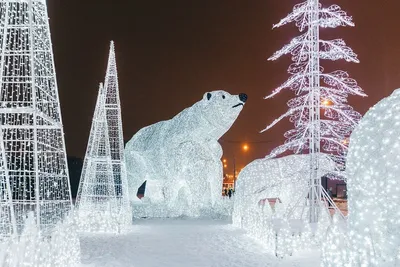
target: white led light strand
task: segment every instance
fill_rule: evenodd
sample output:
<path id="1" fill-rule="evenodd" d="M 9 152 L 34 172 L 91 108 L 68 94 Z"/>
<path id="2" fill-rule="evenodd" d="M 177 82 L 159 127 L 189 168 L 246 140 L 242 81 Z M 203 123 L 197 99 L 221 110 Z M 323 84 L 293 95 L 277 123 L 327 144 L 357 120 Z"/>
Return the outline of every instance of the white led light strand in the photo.
<path id="1" fill-rule="evenodd" d="M 287 81 L 273 91 L 266 99 L 271 98 L 284 89 L 288 89 L 296 92 L 296 97 L 287 102 L 290 110 L 274 121 L 262 131 L 268 130 L 284 118 L 289 117 L 290 121 L 294 123 L 295 129 L 287 131 L 284 135 L 287 139 L 284 144 L 274 149 L 267 157 L 272 158 L 290 150 L 296 153 L 301 153 L 306 149 L 310 155 L 310 205 L 311 209 L 309 222 L 317 222 L 320 210 L 321 197 L 324 193 L 321 184 L 321 178 L 317 174 L 319 163 L 316 155 L 320 152 L 328 154 L 338 165 L 338 170 L 344 166 L 344 159 L 347 149 L 347 139 L 361 117 L 362 116 L 346 103 L 348 95 L 354 95 L 365 96 L 361 88 L 357 85 L 356 81 L 350 78 L 346 72 L 338 70 L 326 74 L 320 64 L 320 59 L 336 60 L 343 59 L 349 62 L 358 62 L 356 55 L 341 39 L 329 40 L 321 40 L 319 34 L 319 28 L 334 28 L 340 26 L 354 26 L 351 18 L 335 4 L 327 8 L 322 7 L 318 0 L 309 0 L 294 6 L 293 11 L 273 27 L 275 28 L 293 22 L 302 33 L 268 59 L 275 60 L 284 55 L 291 55 L 293 63 L 289 66 L 288 71 L 291 76 Z"/>
<path id="2" fill-rule="evenodd" d="M 76 266 L 79 262 L 80 251 L 78 235 L 74 230 L 75 226 L 69 215 L 72 211 L 72 203 L 67 164 L 64 137 L 50 34 L 46 0 L 5 0 L 0 2 L 0 155 L 0 266 L 8 267 L 15 266 Z"/>
<path id="3" fill-rule="evenodd" d="M 106 117 L 105 100 L 106 97 L 103 85 L 100 84 L 92 125 L 82 171 L 76 202 L 79 230 L 85 232 L 111 232 L 118 233 L 120 229 L 118 202 L 116 195 L 111 156 L 109 135 L 108 134 L 108 126 Z"/>
<path id="4" fill-rule="evenodd" d="M 112 165 L 116 194 L 115 196 L 117 200 L 120 217 L 118 218 L 121 225 L 129 226 L 132 222 L 132 212 L 130 204 L 125 160 L 124 153 L 124 143 L 122 121 L 118 79 L 116 60 L 115 55 L 114 42 L 111 42 L 110 47 L 108 63 L 104 85 L 105 99 L 105 104 L 107 123 Z"/>
<path id="5" fill-rule="evenodd" d="M 318 245 L 324 241 L 325 232 L 330 223 L 330 212 L 326 209 L 320 215 L 318 224 L 312 224 L 313 231 L 308 220 L 310 209 L 309 205 L 304 205 L 303 201 L 308 201 L 309 186 L 308 179 L 310 173 L 309 164 L 310 156 L 304 155 L 294 155 L 273 159 L 257 159 L 246 166 L 239 174 L 235 196 L 234 208 L 232 217 L 233 225 L 242 228 L 252 237 L 264 244 L 270 252 L 282 258 L 308 248 L 312 245 Z M 320 177 L 335 170 L 335 164 L 327 155 L 320 153 L 318 158 L 320 165 L 318 176 Z"/>
<path id="6" fill-rule="evenodd" d="M 224 91 L 212 91 L 204 94 L 202 100 L 185 109 L 170 120 L 162 121 L 144 128 L 137 132 L 127 144 L 125 150 L 125 154 L 132 199 L 135 200 L 134 209 L 135 216 L 140 212 L 147 217 L 166 217 L 186 215 L 191 216 L 198 216 L 213 212 L 217 208 L 223 210 L 228 206 L 221 199 L 222 181 L 223 183 L 222 149 L 218 141 L 229 129 L 238 117 L 247 99 L 247 94 L 232 95 Z M 146 181 L 145 201 L 141 201 L 136 197 L 138 189 Z"/>
<path id="7" fill-rule="evenodd" d="M 350 256 L 350 266 L 400 266 L 400 210 L 399 206 L 400 186 L 400 89 L 397 89 L 388 97 L 380 101 L 367 112 L 351 136 L 347 164 L 349 214 L 348 218 L 349 238 L 351 251 Z"/>
<path id="8" fill-rule="evenodd" d="M 12 194 L 17 231 L 21 233 L 27 213 L 33 211 L 35 223 L 43 236 L 50 235 L 55 225 L 69 213 L 72 205 L 61 116 L 48 20 L 46 2 L 42 0 L 16 1 L 8 0 L 0 2 L 0 118 L 3 136 L 7 172 L 2 172 L 1 182 L 9 178 Z M 1 235 L 11 235 L 2 231 Z M 8 172 L 8 178 L 4 177 Z"/>

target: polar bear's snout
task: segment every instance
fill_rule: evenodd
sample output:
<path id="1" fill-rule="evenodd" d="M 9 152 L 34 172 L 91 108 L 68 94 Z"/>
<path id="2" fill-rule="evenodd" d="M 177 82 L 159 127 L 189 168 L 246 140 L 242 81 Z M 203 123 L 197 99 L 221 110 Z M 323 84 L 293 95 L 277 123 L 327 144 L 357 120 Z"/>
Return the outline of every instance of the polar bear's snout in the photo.
<path id="1" fill-rule="evenodd" d="M 239 96 L 240 101 L 244 102 L 243 103 L 239 103 L 233 106 L 232 108 L 234 108 L 240 106 L 240 105 L 243 106 L 245 102 L 246 102 L 248 97 L 247 94 L 243 93 L 240 93 Z"/>
<path id="2" fill-rule="evenodd" d="M 242 102 L 246 102 L 248 97 L 247 94 L 243 93 L 241 93 L 239 94 L 239 98 Z"/>

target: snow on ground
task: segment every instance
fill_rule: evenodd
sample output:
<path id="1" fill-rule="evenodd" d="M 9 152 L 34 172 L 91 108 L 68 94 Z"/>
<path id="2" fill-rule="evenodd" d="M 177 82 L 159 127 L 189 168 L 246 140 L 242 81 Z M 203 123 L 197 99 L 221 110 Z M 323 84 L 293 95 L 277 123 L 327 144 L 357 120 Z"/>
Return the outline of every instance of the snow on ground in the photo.
<path id="1" fill-rule="evenodd" d="M 319 253 L 311 252 L 281 260 L 266 252 L 266 249 L 245 234 L 243 230 L 233 227 L 230 220 L 226 219 L 215 220 L 211 219 L 187 219 L 177 218 L 175 219 L 143 219 L 135 220 L 130 233 L 118 236 L 109 234 L 97 235 L 92 234 L 81 237 L 82 267 L 98 267 L 102 266 L 113 267 L 158 267 L 162 266 L 171 267 L 280 267 L 319 267 Z"/>

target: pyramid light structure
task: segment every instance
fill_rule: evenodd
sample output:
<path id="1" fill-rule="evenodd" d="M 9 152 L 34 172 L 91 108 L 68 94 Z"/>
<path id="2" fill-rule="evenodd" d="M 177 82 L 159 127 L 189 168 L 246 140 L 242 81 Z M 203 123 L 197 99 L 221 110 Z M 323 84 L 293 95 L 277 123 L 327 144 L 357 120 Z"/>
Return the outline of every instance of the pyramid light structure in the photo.
<path id="1" fill-rule="evenodd" d="M 103 85 L 100 84 L 95 110 L 82 172 L 76 201 L 76 205 L 78 209 L 78 223 L 81 232 L 117 232 L 119 228 L 116 208 L 117 204 L 115 186 L 112 167 L 111 154 L 105 107 L 105 94 Z"/>
<path id="2" fill-rule="evenodd" d="M 121 223 L 125 225 L 130 225 L 132 222 L 132 215 L 129 198 L 129 194 L 126 169 L 124 153 L 124 143 L 122 122 L 120 98 L 119 95 L 119 90 L 117 69 L 115 53 L 114 42 L 111 41 L 110 46 L 108 62 L 104 86 L 105 96 L 105 105 L 108 128 L 108 132 L 110 140 L 111 155 L 116 192 L 116 196 L 119 203 L 120 216 Z"/>
<path id="3" fill-rule="evenodd" d="M 35 224 L 40 230 L 40 236 L 47 236 L 51 234 L 55 225 L 69 213 L 72 205 L 63 129 L 50 33 L 46 0 L 5 0 L 0 2 L 0 120 L 4 150 L 2 160 L 5 167 L 0 173 L 0 190 L 2 211 L 13 209 L 8 205 L 13 204 L 14 219 L 10 216 L 9 228 L 2 222 L 0 235 L 4 236 L 11 235 L 15 225 L 17 233 L 21 233 L 28 212 L 33 212 Z"/>

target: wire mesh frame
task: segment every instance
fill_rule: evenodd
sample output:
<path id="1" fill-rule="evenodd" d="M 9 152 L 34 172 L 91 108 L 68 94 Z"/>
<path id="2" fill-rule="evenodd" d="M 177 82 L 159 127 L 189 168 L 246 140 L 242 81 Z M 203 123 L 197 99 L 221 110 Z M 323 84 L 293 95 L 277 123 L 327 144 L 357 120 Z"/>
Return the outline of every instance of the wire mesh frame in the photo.
<path id="1" fill-rule="evenodd" d="M 86 153 L 79 186 L 76 202 L 78 213 L 78 222 L 80 227 L 80 231 L 91 232 L 108 232 L 118 231 L 120 222 L 118 220 L 118 204 L 117 202 L 111 157 L 110 143 L 106 115 L 104 86 L 100 84 L 97 100 Z"/>
<path id="2" fill-rule="evenodd" d="M 0 2 L 0 121 L 3 128 L 3 135 L 5 155 L 10 183 L 18 234 L 22 229 L 28 212 L 33 212 L 41 235 L 49 235 L 56 224 L 65 217 L 72 207 L 72 202 L 68 172 L 64 137 L 52 47 L 47 11 L 47 6 L 45 0 L 8 0 Z M 7 236 L 12 233 L 2 233 Z"/>
<path id="3" fill-rule="evenodd" d="M 113 172 L 117 199 L 119 203 L 118 207 L 120 211 L 122 224 L 131 224 L 132 217 L 131 212 L 129 198 L 129 194 L 125 161 L 124 154 L 124 145 L 122 121 L 120 100 L 119 95 L 119 90 L 117 69 L 114 43 L 112 40 L 110 46 L 108 62 L 104 86 L 105 96 L 105 105 L 109 137 L 110 141 L 111 156 L 113 168 Z"/>
<path id="4" fill-rule="evenodd" d="M 13 205 L 10 179 L 8 173 L 8 169 L 3 138 L 3 131 L 0 125 L 0 179 L 1 177 L 0 184 L 0 219 L 0 243 L 2 239 L 10 235 L 15 235 L 17 232 L 17 228 L 15 215 Z"/>

